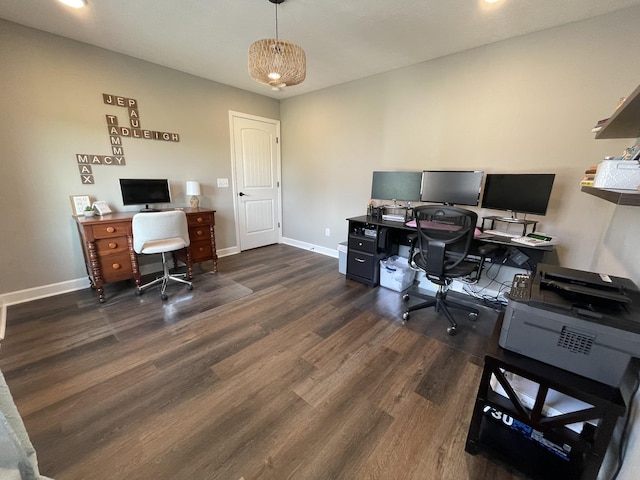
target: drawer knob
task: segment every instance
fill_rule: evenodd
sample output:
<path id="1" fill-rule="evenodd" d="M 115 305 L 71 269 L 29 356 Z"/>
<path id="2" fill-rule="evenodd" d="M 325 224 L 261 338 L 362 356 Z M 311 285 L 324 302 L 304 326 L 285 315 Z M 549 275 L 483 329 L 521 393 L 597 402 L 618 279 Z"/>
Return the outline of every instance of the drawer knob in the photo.
<path id="1" fill-rule="evenodd" d="M 121 265 L 119 263 L 115 263 L 112 265 L 112 269 L 115 270 L 117 270 L 121 268 Z"/>
<path id="2" fill-rule="evenodd" d="M 198 217 L 197 220 L 197 222 L 201 223 L 205 220 L 201 217 Z"/>
<path id="3" fill-rule="evenodd" d="M 204 248 L 203 247 L 199 247 L 199 252 L 203 252 L 204 250 Z"/>
<path id="4" fill-rule="evenodd" d="M 359 241 L 358 246 L 363 246 L 363 244 L 364 243 L 360 242 Z"/>
<path id="5" fill-rule="evenodd" d="M 197 230 L 199 231 L 196 231 L 196 235 L 201 236 L 205 233 L 201 230 Z"/>
<path id="6" fill-rule="evenodd" d="M 117 243 L 113 242 L 110 242 L 108 245 L 108 246 L 110 249 L 114 249 L 117 248 Z"/>
<path id="7" fill-rule="evenodd" d="M 357 258 L 356 256 L 355 261 L 361 263 L 365 263 L 365 259 Z"/>
<path id="8" fill-rule="evenodd" d="M 109 233 L 114 233 L 115 231 L 115 227 L 110 226 L 106 228 L 106 231 Z"/>

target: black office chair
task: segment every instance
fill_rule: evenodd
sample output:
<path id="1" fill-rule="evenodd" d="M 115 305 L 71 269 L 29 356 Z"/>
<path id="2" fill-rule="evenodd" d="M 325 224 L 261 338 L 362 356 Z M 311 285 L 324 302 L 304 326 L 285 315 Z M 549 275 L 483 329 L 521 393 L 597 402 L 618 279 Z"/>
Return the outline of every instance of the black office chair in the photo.
<path id="1" fill-rule="evenodd" d="M 472 246 L 477 220 L 477 213 L 457 207 L 427 205 L 414 208 L 417 231 L 417 238 L 412 242 L 410 257 L 412 265 L 424 271 L 427 278 L 439 286 L 435 297 L 426 296 L 416 292 L 416 296 L 426 299 L 424 302 L 408 307 L 403 314 L 403 320 L 408 321 L 412 311 L 434 306 L 437 313 L 442 311 L 451 325 L 447 328 L 448 335 L 456 335 L 457 324 L 448 308 L 456 308 L 469 312 L 469 320 L 476 320 L 479 313 L 479 309 L 447 299 L 447 290 L 453 279 L 474 275 L 474 280 L 479 278 L 482 262 L 474 262 L 466 260 Z M 405 293 L 403 297 L 405 301 L 409 301 L 409 294 Z"/>

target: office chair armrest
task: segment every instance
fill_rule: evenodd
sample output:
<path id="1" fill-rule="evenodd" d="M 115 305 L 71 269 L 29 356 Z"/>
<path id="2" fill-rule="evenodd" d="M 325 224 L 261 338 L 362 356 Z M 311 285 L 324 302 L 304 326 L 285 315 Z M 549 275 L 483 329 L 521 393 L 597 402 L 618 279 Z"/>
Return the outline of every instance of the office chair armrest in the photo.
<path id="1" fill-rule="evenodd" d="M 495 251 L 502 249 L 499 245 L 493 244 L 480 244 L 476 249 L 477 254 L 480 256 L 479 264 L 474 276 L 473 281 L 479 281 L 481 277 L 485 262 L 486 257 L 492 257 Z"/>
<path id="2" fill-rule="evenodd" d="M 411 268 L 416 268 L 414 263 L 413 265 L 413 258 L 415 250 L 416 245 L 418 240 L 418 234 L 416 233 L 411 233 L 407 235 L 407 241 L 408 241 L 410 245 L 410 249 L 408 258 L 409 264 L 413 267 Z"/>

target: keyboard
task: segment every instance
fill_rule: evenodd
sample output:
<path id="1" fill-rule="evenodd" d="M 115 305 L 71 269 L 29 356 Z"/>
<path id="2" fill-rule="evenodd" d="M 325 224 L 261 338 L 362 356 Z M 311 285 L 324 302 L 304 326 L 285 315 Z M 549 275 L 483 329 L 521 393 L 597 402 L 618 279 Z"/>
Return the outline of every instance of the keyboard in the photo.
<path id="1" fill-rule="evenodd" d="M 551 241 L 534 238 L 526 236 L 520 236 L 516 237 L 512 237 L 510 241 L 518 243 L 528 246 L 533 247 L 549 245 L 551 244 Z"/>
<path id="2" fill-rule="evenodd" d="M 521 237 L 521 234 L 501 231 L 495 230 L 484 230 L 483 233 L 486 234 L 494 236 L 506 237 L 510 238 Z"/>

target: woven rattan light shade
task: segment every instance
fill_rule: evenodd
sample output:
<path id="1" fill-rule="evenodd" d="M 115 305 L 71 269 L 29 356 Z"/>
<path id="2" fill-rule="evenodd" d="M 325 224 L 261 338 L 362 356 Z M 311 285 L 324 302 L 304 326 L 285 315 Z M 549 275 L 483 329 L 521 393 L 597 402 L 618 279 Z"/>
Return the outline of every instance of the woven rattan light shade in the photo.
<path id="1" fill-rule="evenodd" d="M 306 76 L 306 55 L 302 48 L 288 41 L 276 39 L 262 39 L 251 44 L 249 48 L 248 61 L 249 74 L 255 81 L 275 87 L 283 87 L 296 85 L 304 81 Z"/>

